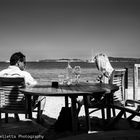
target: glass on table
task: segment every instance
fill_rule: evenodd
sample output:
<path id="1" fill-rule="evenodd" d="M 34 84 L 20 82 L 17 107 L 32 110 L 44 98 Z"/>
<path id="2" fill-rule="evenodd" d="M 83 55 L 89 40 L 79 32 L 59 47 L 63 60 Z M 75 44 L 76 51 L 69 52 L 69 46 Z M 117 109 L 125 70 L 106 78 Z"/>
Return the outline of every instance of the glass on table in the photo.
<path id="1" fill-rule="evenodd" d="M 79 66 L 75 66 L 74 69 L 73 73 L 74 73 L 75 78 L 75 82 L 78 83 L 79 83 L 81 71 L 81 67 Z"/>
<path id="2" fill-rule="evenodd" d="M 64 82 L 65 78 L 64 74 L 59 74 L 58 77 L 59 84 L 62 85 Z"/>
<path id="3" fill-rule="evenodd" d="M 103 81 L 103 75 L 101 74 L 97 76 L 96 81 L 100 83 L 104 82 Z"/>

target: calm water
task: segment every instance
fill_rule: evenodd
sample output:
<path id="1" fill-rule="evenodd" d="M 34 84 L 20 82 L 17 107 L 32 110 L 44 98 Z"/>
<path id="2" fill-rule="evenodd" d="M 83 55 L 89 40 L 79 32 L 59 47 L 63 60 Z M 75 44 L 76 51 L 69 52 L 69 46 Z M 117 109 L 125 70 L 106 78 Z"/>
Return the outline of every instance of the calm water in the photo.
<path id="1" fill-rule="evenodd" d="M 31 74 L 37 81 L 41 83 L 53 81 L 51 80 L 57 80 L 59 74 L 64 74 L 64 76 L 66 72 L 67 62 L 27 62 L 26 70 L 31 73 Z M 95 64 L 94 63 L 78 62 L 71 62 L 71 65 L 72 67 L 76 66 L 80 66 L 81 68 L 81 76 L 80 78 L 83 82 L 83 80 L 87 81 L 87 80 L 91 81 L 95 81 L 96 78 L 99 73 L 99 72 L 96 68 Z M 133 78 L 133 63 L 125 62 L 113 62 L 112 64 L 114 68 L 122 68 L 127 67 L 129 68 L 128 72 L 129 86 L 133 85 L 132 84 Z M 0 63 L 0 70 L 1 70 L 8 67 L 9 63 L 1 62 Z M 139 76 L 140 78 L 140 73 Z"/>

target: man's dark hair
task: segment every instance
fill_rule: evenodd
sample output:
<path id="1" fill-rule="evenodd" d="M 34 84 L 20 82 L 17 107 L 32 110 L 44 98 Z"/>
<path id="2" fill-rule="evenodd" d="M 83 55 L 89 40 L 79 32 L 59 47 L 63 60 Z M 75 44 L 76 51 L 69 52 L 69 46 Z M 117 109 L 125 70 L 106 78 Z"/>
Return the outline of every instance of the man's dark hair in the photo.
<path id="1" fill-rule="evenodd" d="M 15 65 L 18 61 L 23 62 L 25 61 L 25 55 L 20 52 L 17 52 L 13 54 L 10 59 L 10 65 Z"/>

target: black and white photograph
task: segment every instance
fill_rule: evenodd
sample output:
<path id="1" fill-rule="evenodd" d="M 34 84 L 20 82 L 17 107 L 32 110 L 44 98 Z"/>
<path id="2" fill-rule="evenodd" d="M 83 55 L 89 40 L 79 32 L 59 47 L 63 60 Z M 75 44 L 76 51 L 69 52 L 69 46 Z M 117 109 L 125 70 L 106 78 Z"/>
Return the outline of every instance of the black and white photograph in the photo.
<path id="1" fill-rule="evenodd" d="M 0 0 L 0 139 L 11 140 L 21 139 L 36 140 L 78 140 L 76 139 L 85 140 L 102 140 L 106 139 L 115 140 L 136 140 L 140 139 L 140 50 L 140 0 Z"/>

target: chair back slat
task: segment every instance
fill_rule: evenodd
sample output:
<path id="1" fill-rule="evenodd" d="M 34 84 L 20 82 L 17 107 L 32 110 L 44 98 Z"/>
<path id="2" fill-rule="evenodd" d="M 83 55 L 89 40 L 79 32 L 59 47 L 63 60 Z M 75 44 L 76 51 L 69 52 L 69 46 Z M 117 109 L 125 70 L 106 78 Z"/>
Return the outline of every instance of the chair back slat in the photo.
<path id="1" fill-rule="evenodd" d="M 0 86 L 24 86 L 25 84 L 24 78 L 22 77 L 0 77 Z"/>
<path id="2" fill-rule="evenodd" d="M 124 101 L 126 100 L 126 92 L 125 91 L 127 87 L 125 86 L 128 85 L 128 81 L 126 77 L 127 75 L 126 76 L 127 72 L 127 69 L 115 69 L 113 72 L 109 81 L 110 84 L 117 84 L 115 85 L 119 86 L 119 90 L 115 92 L 114 96 L 115 96 L 117 100 Z"/>
<path id="3" fill-rule="evenodd" d="M 24 98 L 24 94 L 22 94 L 19 90 L 20 87 L 24 87 L 25 83 L 24 78 L 22 77 L 0 77 L 0 112 L 7 113 L 16 113 L 20 112 L 21 114 L 21 112 L 25 114 L 26 110 Z"/>

